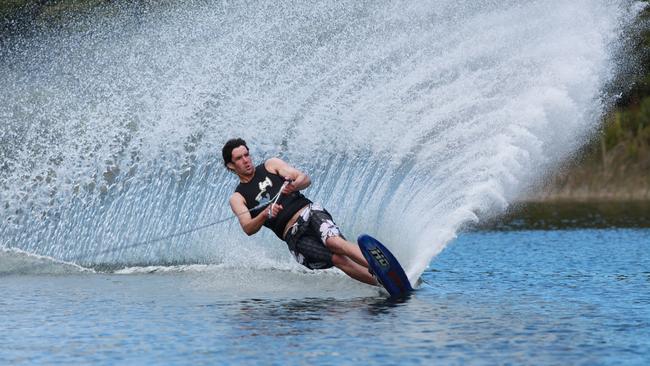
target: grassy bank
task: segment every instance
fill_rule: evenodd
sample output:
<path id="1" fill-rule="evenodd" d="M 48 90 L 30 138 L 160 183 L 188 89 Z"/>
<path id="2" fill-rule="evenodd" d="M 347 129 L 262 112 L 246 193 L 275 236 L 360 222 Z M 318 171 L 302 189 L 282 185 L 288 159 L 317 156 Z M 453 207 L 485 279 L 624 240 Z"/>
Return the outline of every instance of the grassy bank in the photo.
<path id="1" fill-rule="evenodd" d="M 630 34 L 632 44 L 627 48 L 625 57 L 634 61 L 631 76 L 628 71 L 620 70 L 619 80 L 614 83 L 619 88 L 609 92 L 621 95 L 603 118 L 600 132 L 583 150 L 574 161 L 568 162 L 564 168 L 552 174 L 546 185 L 525 200 L 530 201 L 650 201 L 650 10 L 646 9 L 640 15 Z"/>
<path id="2" fill-rule="evenodd" d="M 643 11 L 637 21 L 638 33 L 634 34 L 633 45 L 630 49 L 630 58 L 637 60 L 640 71 L 634 79 L 630 81 L 629 88 L 624 91 L 612 109 L 605 118 L 600 141 L 600 152 L 604 170 L 611 169 L 614 164 L 625 164 L 636 165 L 640 168 L 645 168 L 645 173 L 650 172 L 650 134 L 650 8 Z"/>

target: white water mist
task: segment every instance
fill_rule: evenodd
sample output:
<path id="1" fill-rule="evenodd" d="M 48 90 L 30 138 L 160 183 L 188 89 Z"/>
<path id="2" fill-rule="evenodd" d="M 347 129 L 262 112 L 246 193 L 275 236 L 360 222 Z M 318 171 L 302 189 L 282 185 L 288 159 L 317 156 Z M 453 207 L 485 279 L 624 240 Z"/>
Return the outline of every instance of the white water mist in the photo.
<path id="1" fill-rule="evenodd" d="M 39 34 L 16 39 L 0 53 L 0 125 L 1 245 L 92 266 L 142 264 L 247 262 L 251 255 L 289 262 L 287 250 L 268 233 L 249 240 L 234 221 L 195 234 L 135 248 L 119 248 L 229 216 L 227 200 L 237 182 L 220 164 L 220 147 L 230 137 L 241 136 L 249 142 L 256 161 L 278 155 L 310 174 L 314 183 L 306 195 L 325 204 L 350 239 L 365 231 L 377 237 L 393 250 L 414 280 L 465 224 L 502 213 L 512 201 L 576 149 L 596 130 L 603 107 L 602 89 L 615 71 L 612 53 L 622 27 L 634 17 L 634 4 L 623 1 L 537 1 L 299 2 L 267 1 L 234 3 L 207 1 L 147 4 L 107 4 L 81 15 L 70 14 Z"/>

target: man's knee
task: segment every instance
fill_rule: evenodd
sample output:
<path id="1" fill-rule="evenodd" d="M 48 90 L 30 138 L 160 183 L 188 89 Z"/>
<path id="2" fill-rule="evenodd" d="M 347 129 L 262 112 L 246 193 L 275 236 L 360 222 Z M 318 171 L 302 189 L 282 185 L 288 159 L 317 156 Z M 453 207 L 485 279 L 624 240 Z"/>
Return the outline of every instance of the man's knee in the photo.
<path id="1" fill-rule="evenodd" d="M 334 236 L 327 238 L 325 245 L 326 245 L 328 249 L 334 253 L 344 253 L 345 251 L 344 244 L 345 246 L 345 241 L 339 236 Z"/>
<path id="2" fill-rule="evenodd" d="M 333 254 L 332 257 L 332 262 L 337 268 L 344 267 L 347 265 L 349 260 L 346 256 L 337 254 Z"/>

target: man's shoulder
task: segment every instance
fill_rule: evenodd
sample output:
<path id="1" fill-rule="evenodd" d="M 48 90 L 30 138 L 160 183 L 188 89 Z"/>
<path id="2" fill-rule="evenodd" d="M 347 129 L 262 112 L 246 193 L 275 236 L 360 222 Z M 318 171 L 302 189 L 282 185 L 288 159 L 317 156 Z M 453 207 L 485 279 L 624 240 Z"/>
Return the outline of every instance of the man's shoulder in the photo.
<path id="1" fill-rule="evenodd" d="M 245 198 L 242 194 L 237 191 L 234 191 L 229 200 L 231 203 L 244 201 L 245 203 Z"/>
<path id="2" fill-rule="evenodd" d="M 277 172 L 282 165 L 287 164 L 281 159 L 276 157 L 272 157 L 272 158 L 267 159 L 263 164 L 266 170 L 270 172 Z"/>
<path id="3" fill-rule="evenodd" d="M 265 166 L 267 164 L 279 164 L 286 163 L 281 159 L 277 157 L 273 157 L 268 159 L 264 162 Z"/>

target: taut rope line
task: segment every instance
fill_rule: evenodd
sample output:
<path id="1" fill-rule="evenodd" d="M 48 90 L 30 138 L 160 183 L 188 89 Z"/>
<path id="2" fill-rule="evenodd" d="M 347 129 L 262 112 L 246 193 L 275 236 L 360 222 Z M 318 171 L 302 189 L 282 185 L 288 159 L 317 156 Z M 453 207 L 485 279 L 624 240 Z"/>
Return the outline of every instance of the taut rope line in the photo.
<path id="1" fill-rule="evenodd" d="M 92 254 L 94 256 L 96 256 L 122 250 L 130 249 L 136 247 L 161 241 L 195 232 L 218 224 L 226 222 L 234 218 L 236 218 L 246 213 L 262 208 L 271 204 L 271 209 L 268 214 L 270 219 L 272 209 L 279 199 L 283 189 L 292 181 L 286 180 L 276 195 L 268 201 L 261 203 L 254 207 L 236 214 L 217 221 L 167 235 L 149 240 L 138 242 L 115 248 L 106 249 Z M 77 260 L 90 257 L 92 255 L 84 255 L 73 258 L 73 260 Z"/>

